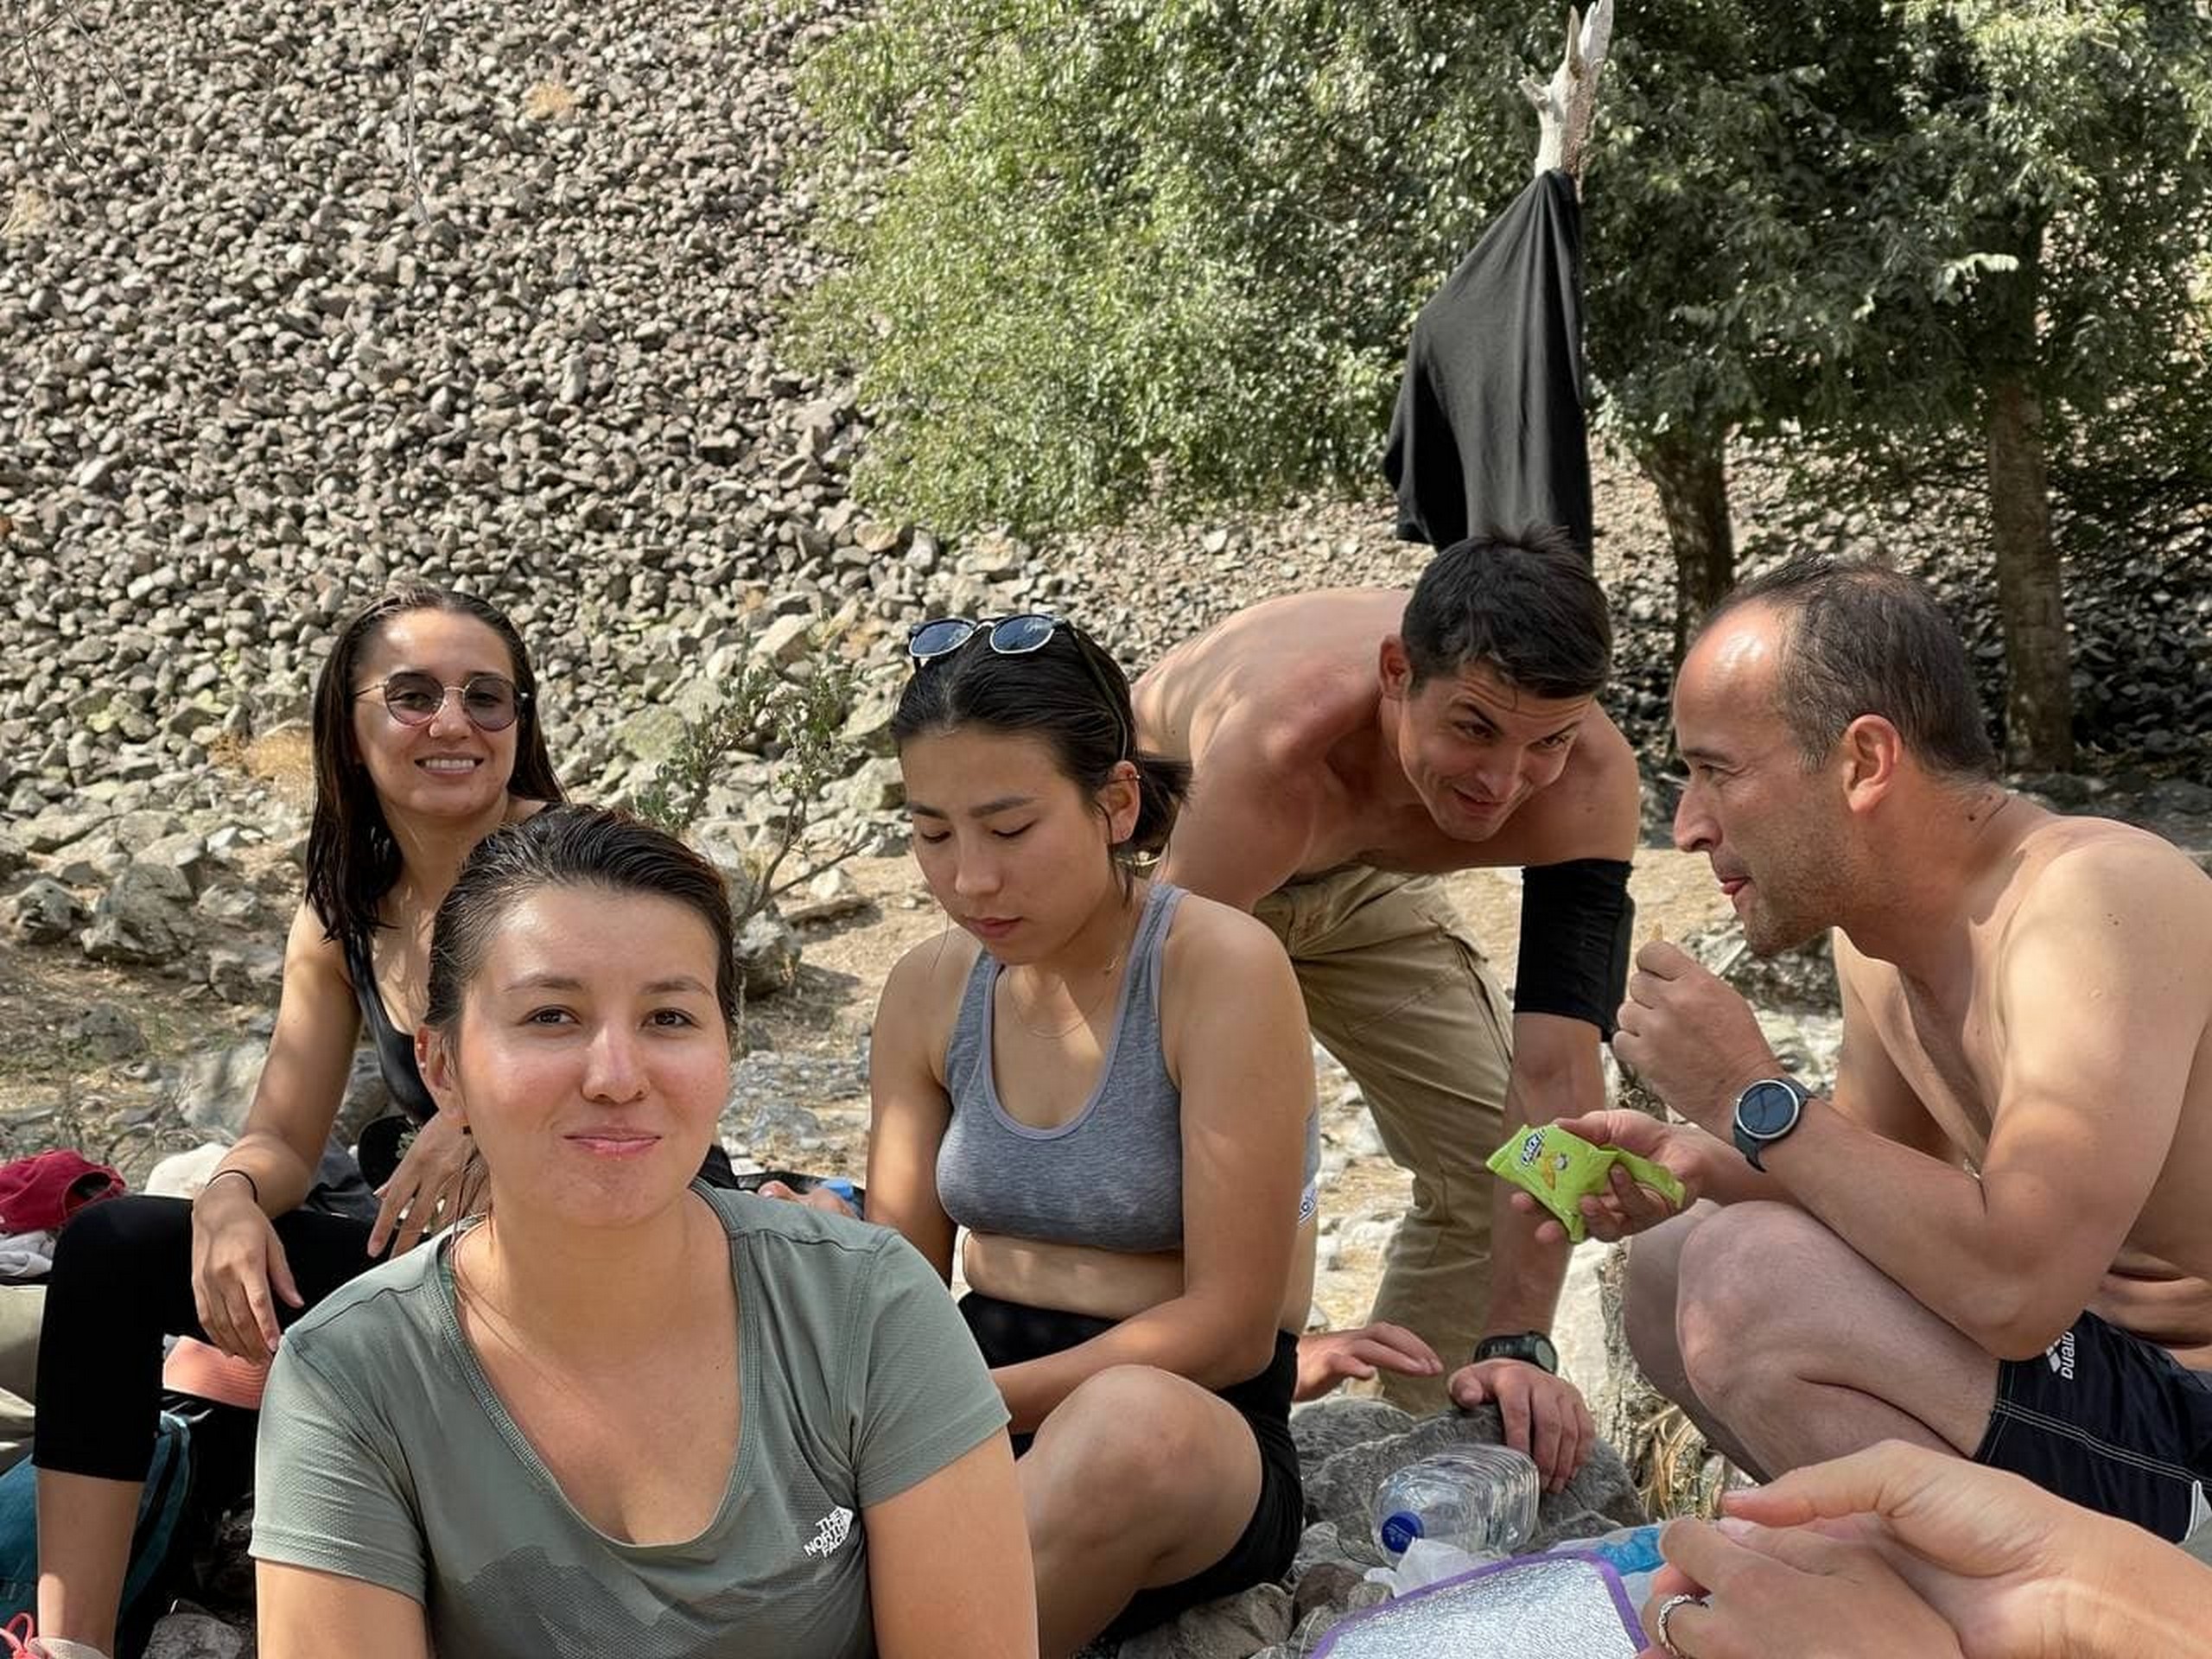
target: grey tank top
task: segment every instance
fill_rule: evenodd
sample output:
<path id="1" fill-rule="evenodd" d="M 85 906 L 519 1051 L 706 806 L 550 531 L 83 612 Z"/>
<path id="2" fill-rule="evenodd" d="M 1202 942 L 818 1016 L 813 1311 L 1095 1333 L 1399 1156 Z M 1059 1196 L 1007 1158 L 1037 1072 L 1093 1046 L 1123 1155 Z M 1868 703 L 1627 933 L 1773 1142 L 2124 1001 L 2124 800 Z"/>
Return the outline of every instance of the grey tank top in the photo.
<path id="1" fill-rule="evenodd" d="M 1160 954 L 1183 891 L 1163 882 L 1154 882 L 1135 932 L 1098 1082 L 1073 1119 L 1052 1129 L 1030 1127 L 1007 1114 L 997 1093 L 993 1066 L 995 987 L 1003 968 L 988 952 L 978 952 L 948 1042 L 945 1072 L 952 1114 L 938 1153 L 936 1170 L 939 1201 L 950 1218 L 973 1231 L 1139 1254 L 1180 1250 L 1183 1237 L 1180 1093 L 1166 1068 L 1160 1019 Z M 1314 1212 L 1319 1153 L 1318 1116 L 1308 1116 L 1300 1223 Z"/>

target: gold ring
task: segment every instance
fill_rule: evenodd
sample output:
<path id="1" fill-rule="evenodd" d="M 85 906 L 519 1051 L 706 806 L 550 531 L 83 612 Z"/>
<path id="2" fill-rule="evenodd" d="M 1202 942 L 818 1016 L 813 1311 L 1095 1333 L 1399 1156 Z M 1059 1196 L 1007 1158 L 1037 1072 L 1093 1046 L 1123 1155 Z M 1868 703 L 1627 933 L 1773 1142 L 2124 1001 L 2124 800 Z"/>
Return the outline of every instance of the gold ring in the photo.
<path id="1" fill-rule="evenodd" d="M 1676 1659 L 1689 1659 L 1675 1644 L 1669 1633 L 1669 1622 L 1673 1615 L 1686 1605 L 1703 1608 L 1707 1605 L 1705 1598 L 1687 1593 L 1678 1593 L 1669 1597 L 1661 1603 L 1656 1615 L 1656 1636 L 1660 1645 Z"/>

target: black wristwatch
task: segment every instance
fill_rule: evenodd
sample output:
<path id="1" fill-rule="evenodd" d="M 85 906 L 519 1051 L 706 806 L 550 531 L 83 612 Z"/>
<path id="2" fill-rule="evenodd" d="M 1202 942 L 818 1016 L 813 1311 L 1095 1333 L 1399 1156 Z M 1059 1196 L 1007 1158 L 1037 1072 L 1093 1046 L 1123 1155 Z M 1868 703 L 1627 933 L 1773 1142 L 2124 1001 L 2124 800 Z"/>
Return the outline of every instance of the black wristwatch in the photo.
<path id="1" fill-rule="evenodd" d="M 1804 1105 L 1811 1097 L 1809 1091 L 1792 1078 L 1777 1077 L 1755 1081 L 1738 1096 L 1733 1112 L 1732 1141 L 1755 1169 L 1764 1170 L 1760 1154 L 1793 1132 L 1801 1123 Z"/>
<path id="2" fill-rule="evenodd" d="M 1558 1353 L 1550 1338 L 1540 1332 L 1489 1336 L 1478 1343 L 1472 1358 L 1477 1363 L 1504 1357 L 1528 1363 L 1554 1375 L 1558 1375 Z"/>

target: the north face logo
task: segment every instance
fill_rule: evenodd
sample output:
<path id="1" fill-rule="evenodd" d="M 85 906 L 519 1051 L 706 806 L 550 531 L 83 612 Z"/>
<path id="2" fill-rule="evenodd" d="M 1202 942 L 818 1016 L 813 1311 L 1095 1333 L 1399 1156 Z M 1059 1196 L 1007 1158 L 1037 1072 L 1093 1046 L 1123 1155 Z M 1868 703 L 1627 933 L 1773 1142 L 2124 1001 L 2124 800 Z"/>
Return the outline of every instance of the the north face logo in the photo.
<path id="1" fill-rule="evenodd" d="M 2046 1357 L 2050 1369 L 2066 1380 L 2073 1380 L 2075 1374 L 2075 1344 L 2073 1332 L 2069 1330 L 2047 1350 Z"/>
<path id="2" fill-rule="evenodd" d="M 854 1517 L 854 1512 L 842 1505 L 835 1508 L 818 1522 L 815 1537 L 803 1548 L 809 1555 L 825 1558 L 842 1545 L 849 1533 Z"/>

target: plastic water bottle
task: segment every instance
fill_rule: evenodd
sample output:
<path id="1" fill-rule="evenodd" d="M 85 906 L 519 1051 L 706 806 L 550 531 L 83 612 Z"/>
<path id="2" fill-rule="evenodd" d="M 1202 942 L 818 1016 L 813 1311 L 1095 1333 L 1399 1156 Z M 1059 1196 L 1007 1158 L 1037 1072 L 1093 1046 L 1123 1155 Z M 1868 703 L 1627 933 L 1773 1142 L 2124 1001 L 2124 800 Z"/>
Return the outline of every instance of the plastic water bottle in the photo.
<path id="1" fill-rule="evenodd" d="M 1476 1556 L 1504 1556 L 1520 1548 L 1534 1533 L 1540 1490 L 1537 1467 L 1527 1455 L 1504 1446 L 1468 1445 L 1442 1450 L 1395 1471 L 1382 1483 L 1373 1503 L 1376 1541 L 1391 1557 L 1401 1555 L 1415 1538 L 1451 1545 Z"/>

